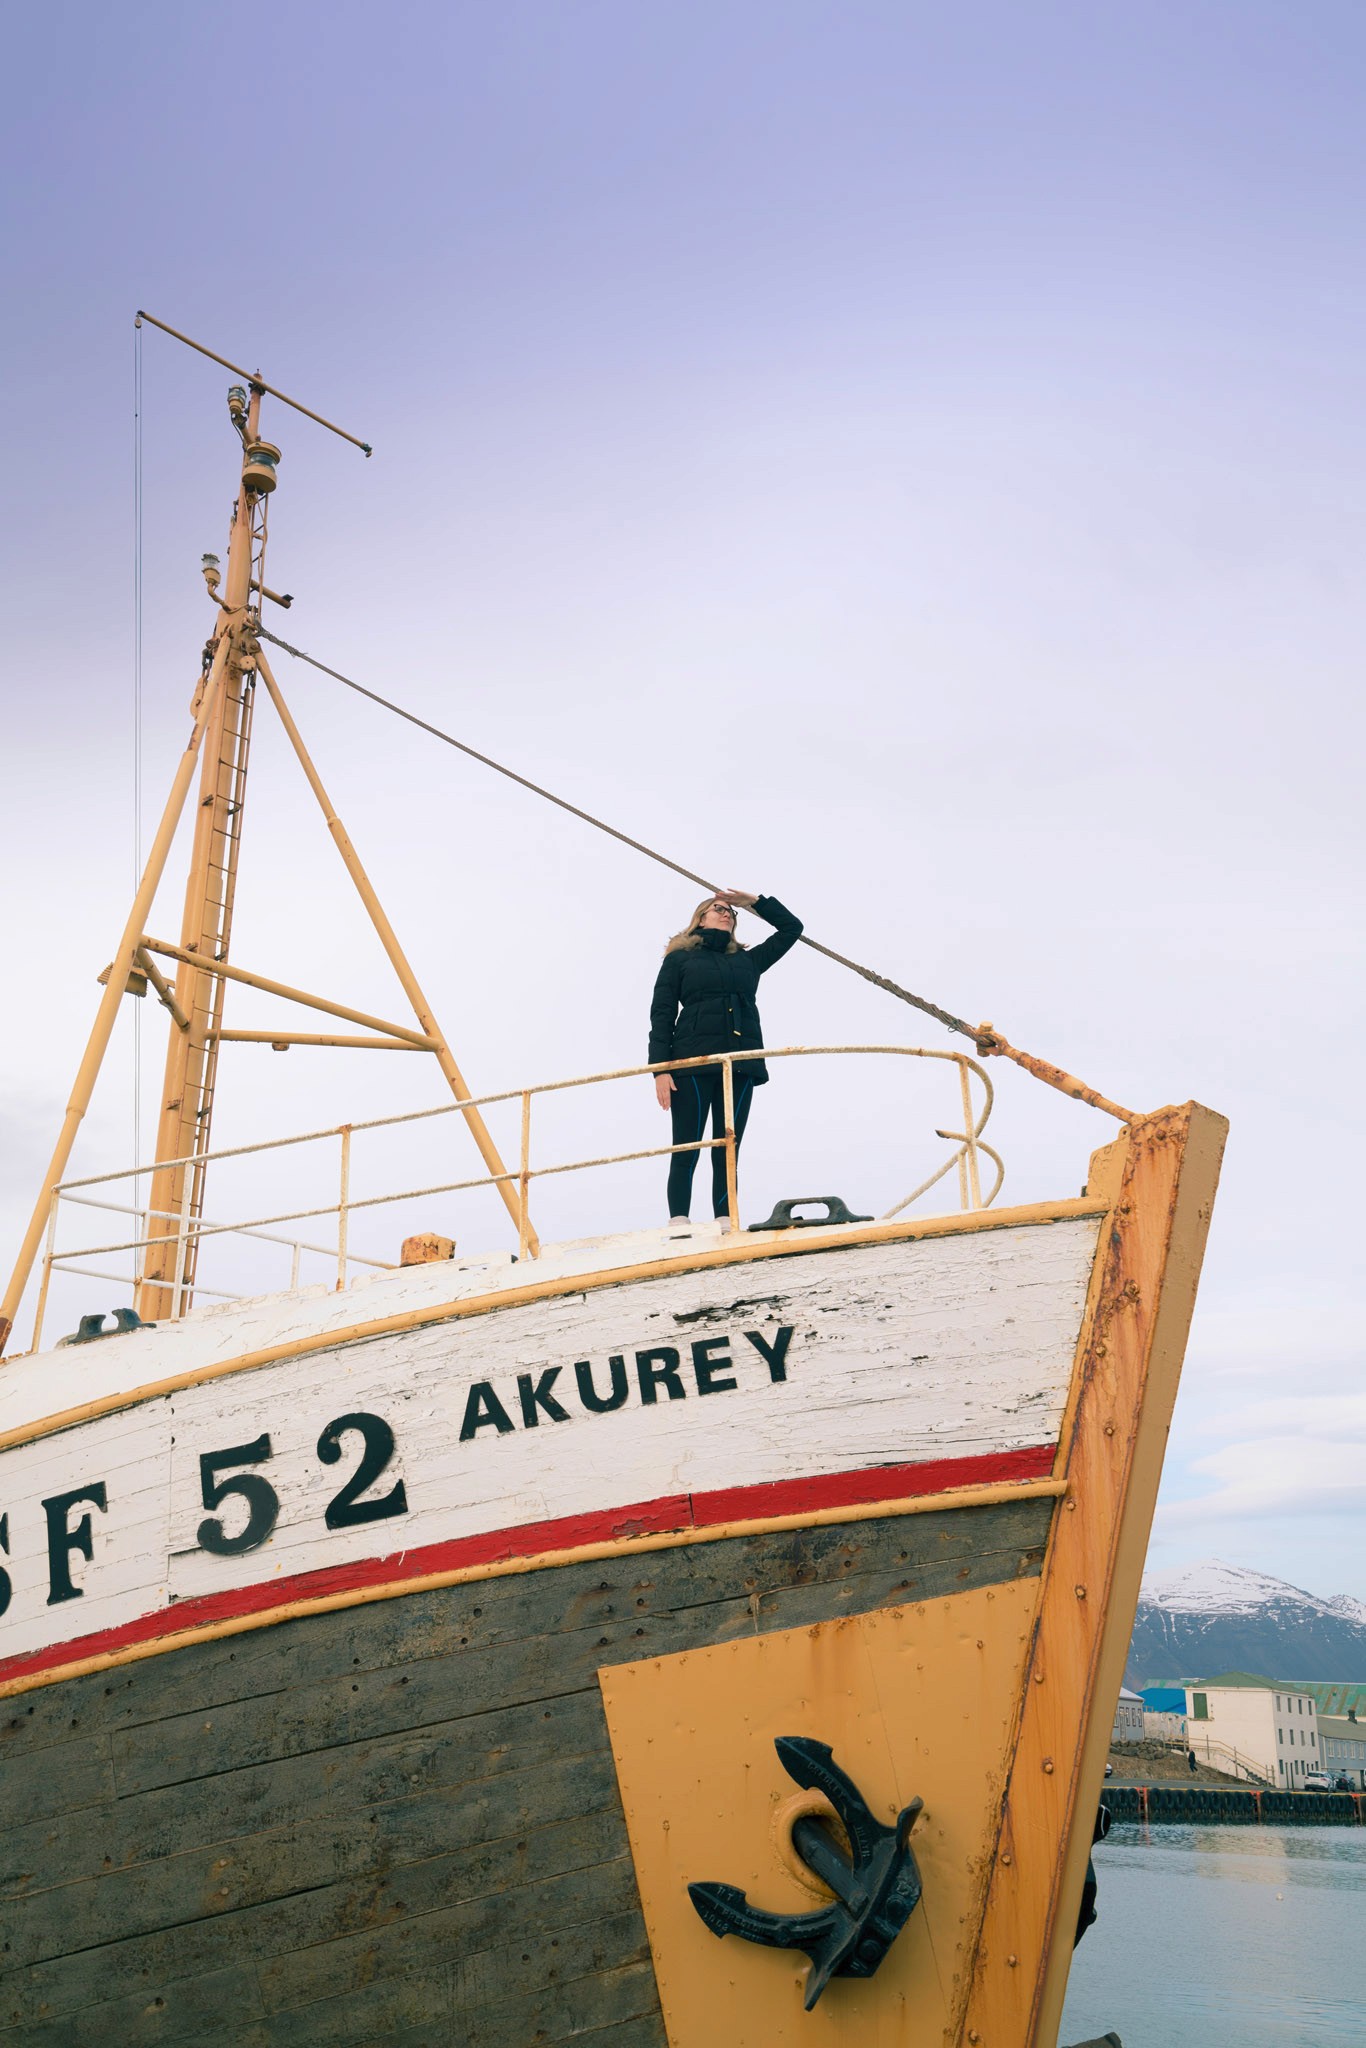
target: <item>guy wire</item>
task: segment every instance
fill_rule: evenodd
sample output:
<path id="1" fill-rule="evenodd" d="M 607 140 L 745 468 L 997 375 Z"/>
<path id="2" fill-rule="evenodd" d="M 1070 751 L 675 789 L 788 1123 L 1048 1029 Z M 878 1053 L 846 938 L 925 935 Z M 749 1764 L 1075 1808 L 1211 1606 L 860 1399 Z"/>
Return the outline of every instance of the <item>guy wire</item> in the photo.
<path id="1" fill-rule="evenodd" d="M 258 625 L 259 637 L 508 779 L 704 889 L 714 889 L 717 885 L 531 780 L 320 661 Z M 936 1019 L 951 1030 L 978 1042 L 979 1032 L 961 1018 L 832 949 L 803 932 L 800 942 L 857 974 L 869 982 Z"/>
<path id="2" fill-rule="evenodd" d="M 139 325 L 134 329 L 133 410 L 133 671 L 132 686 L 133 888 L 136 893 L 142 873 L 142 670 L 143 648 L 143 386 L 142 331 Z M 141 1165 L 141 1008 L 133 1004 L 133 1167 Z M 133 1179 L 135 1204 L 139 1183 Z"/>

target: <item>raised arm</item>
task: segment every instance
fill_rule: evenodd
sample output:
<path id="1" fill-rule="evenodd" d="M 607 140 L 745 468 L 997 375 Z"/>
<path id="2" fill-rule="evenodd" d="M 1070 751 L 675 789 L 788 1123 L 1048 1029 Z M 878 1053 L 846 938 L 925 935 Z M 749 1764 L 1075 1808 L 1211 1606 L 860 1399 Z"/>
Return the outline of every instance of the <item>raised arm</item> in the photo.
<path id="1" fill-rule="evenodd" d="M 776 899 L 765 895 L 760 895 L 752 899 L 749 905 L 756 915 L 775 927 L 774 934 L 750 950 L 749 957 L 761 974 L 778 961 L 795 945 L 803 930 L 802 921 Z"/>

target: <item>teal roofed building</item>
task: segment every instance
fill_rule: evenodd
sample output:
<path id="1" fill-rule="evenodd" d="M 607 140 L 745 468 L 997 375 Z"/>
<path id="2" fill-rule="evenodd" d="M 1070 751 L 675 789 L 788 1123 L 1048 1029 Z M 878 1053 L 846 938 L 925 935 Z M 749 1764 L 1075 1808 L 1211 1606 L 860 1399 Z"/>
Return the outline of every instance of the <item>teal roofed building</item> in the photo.
<path id="1" fill-rule="evenodd" d="M 1282 1680 L 1276 1682 L 1284 1688 L 1311 1696 L 1315 1699 L 1318 1712 L 1326 1716 L 1342 1716 L 1355 1715 L 1358 1721 L 1366 1723 L 1366 1681 L 1340 1682 L 1311 1682 Z"/>

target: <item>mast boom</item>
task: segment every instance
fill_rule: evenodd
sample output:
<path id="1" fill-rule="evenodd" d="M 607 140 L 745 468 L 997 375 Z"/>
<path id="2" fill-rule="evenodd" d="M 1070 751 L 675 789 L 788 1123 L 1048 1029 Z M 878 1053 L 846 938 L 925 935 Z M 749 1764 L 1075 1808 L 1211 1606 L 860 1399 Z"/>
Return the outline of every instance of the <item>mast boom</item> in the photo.
<path id="1" fill-rule="evenodd" d="M 233 372 L 258 392 L 270 395 L 358 448 L 369 458 L 373 451 L 371 445 L 260 378 L 258 373 L 250 372 L 142 309 L 135 316 L 135 326 L 145 321 L 187 346 Z"/>

